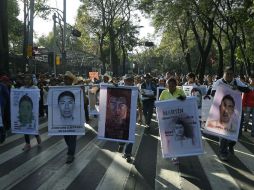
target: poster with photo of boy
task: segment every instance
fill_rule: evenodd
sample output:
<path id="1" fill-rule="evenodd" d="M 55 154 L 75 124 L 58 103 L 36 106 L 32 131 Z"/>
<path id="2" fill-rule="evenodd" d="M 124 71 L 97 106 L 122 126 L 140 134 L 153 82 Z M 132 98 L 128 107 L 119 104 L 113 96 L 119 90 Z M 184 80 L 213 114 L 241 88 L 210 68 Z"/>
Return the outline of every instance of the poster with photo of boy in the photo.
<path id="1" fill-rule="evenodd" d="M 12 133 L 27 134 L 38 134 L 39 122 L 39 108 L 40 90 L 38 89 L 11 89 L 11 120 L 11 127 Z"/>
<path id="2" fill-rule="evenodd" d="M 49 87 L 48 102 L 48 129 L 49 135 L 85 135 L 85 130 L 84 126 L 85 122 L 84 111 L 84 100 L 83 89 L 79 86 L 63 86 L 55 87 Z"/>
<path id="3" fill-rule="evenodd" d="M 136 117 L 136 113 L 138 93 L 138 87 L 128 87 L 126 86 L 116 87 L 105 85 L 101 85 L 100 92 L 100 112 L 98 134 L 98 138 L 101 139 L 120 142 L 135 142 Z"/>

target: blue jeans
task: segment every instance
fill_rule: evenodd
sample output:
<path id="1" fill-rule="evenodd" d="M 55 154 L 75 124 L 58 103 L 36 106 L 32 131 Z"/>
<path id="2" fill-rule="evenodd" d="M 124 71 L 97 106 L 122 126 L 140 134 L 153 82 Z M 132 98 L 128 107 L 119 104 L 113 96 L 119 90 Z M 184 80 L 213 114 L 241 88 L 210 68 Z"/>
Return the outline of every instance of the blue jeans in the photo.
<path id="1" fill-rule="evenodd" d="M 146 124 L 149 126 L 150 126 L 152 117 L 154 104 L 154 100 L 151 100 L 147 99 L 149 100 L 145 100 L 141 101 L 143 102 L 143 112 L 145 119 Z"/>

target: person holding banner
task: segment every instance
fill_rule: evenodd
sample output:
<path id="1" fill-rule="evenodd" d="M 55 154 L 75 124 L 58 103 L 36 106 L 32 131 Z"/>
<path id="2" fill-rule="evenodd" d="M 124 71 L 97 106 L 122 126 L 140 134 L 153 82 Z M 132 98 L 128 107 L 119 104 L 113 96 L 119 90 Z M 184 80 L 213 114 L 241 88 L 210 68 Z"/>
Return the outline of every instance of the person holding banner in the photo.
<path id="1" fill-rule="evenodd" d="M 1 82 L 1 79 L 0 81 L 0 144 L 4 142 L 6 137 L 6 130 L 9 129 L 10 125 L 10 96 L 8 88 L 5 84 Z"/>
<path id="2" fill-rule="evenodd" d="M 190 72 L 191 73 L 188 73 L 186 77 L 187 79 L 187 81 L 184 85 L 198 86 L 199 84 L 196 83 L 196 75 L 194 73 Z"/>
<path id="3" fill-rule="evenodd" d="M 185 100 L 186 98 L 186 96 L 183 90 L 178 88 L 176 88 L 177 84 L 177 82 L 175 78 L 172 77 L 167 80 L 167 85 L 168 89 L 163 90 L 159 98 L 159 100 L 165 100 L 174 99 Z M 183 126 L 181 122 L 178 123 L 180 124 L 176 126 L 175 129 L 176 138 L 179 140 L 183 138 L 184 131 L 185 131 Z M 178 164 L 179 162 L 178 158 L 172 158 L 172 160 L 174 164 Z"/>
<path id="4" fill-rule="evenodd" d="M 57 99 L 60 101 L 64 101 L 64 103 L 68 104 L 69 107 L 66 111 L 64 107 L 65 106 L 60 106 L 61 108 L 60 107 L 61 116 L 65 119 L 69 121 L 73 119 L 73 115 L 72 114 L 74 106 L 75 100 L 74 95 L 72 95 L 68 93 L 67 96 L 65 93 L 65 96 L 63 95 Z M 67 155 L 66 164 L 69 164 L 73 162 L 75 158 L 74 155 L 75 155 L 76 145 L 76 140 L 77 136 L 75 135 L 64 135 L 64 139 L 68 148 Z M 76 77 L 70 71 L 66 71 L 65 75 L 64 76 L 64 85 L 69 86 L 69 85 L 73 85 L 74 82 Z M 62 111 L 61 109 L 62 107 Z"/>
<path id="5" fill-rule="evenodd" d="M 27 124 L 32 125 L 33 115 L 32 111 L 33 105 L 31 98 L 25 95 L 25 96 L 22 97 L 19 102 L 19 120 L 21 124 L 21 126 Z M 24 86 L 20 87 L 20 89 L 38 89 L 38 87 L 33 85 L 33 80 L 32 75 L 29 74 L 25 74 L 24 79 Z M 30 140 L 30 138 L 28 134 L 26 134 L 24 135 L 25 139 L 25 143 L 26 143 L 22 150 L 25 151 L 27 151 L 31 149 Z M 40 135 L 35 135 L 38 145 L 40 145 L 41 144 L 41 140 Z"/>
<path id="6" fill-rule="evenodd" d="M 131 162 L 131 158 L 132 152 L 133 143 L 127 143 L 125 149 L 124 153 L 122 157 L 125 158 L 128 163 Z M 134 77 L 131 75 L 126 74 L 123 78 L 124 80 L 124 86 L 134 86 Z M 142 109 L 141 106 L 142 108 L 141 102 L 139 96 L 138 97 L 138 103 L 137 101 L 138 105 L 137 105 L 139 112 L 139 117 L 142 113 Z M 122 152 L 125 144 L 123 143 L 119 143 L 118 152 Z"/>
<path id="7" fill-rule="evenodd" d="M 226 84 L 230 86 L 233 90 L 238 90 L 241 92 L 248 92 L 250 89 L 243 83 L 239 80 L 234 78 L 234 72 L 233 67 L 229 66 L 227 66 L 224 70 L 223 78 L 219 79 L 214 83 L 211 94 L 214 96 L 216 92 L 217 87 L 221 85 L 222 84 Z M 224 138 L 220 138 L 219 143 L 219 158 L 223 161 L 227 161 L 231 155 L 229 154 L 234 155 L 234 147 L 236 143 L 235 141 L 228 140 Z M 229 119 L 229 113 L 225 114 L 226 112 L 223 111 L 221 106 L 220 111 L 225 113 L 224 114 L 223 118 L 225 119 L 225 121 Z M 227 101 L 228 103 L 232 104 L 231 107 L 232 107 L 233 107 L 233 101 L 231 99 L 231 103 L 230 102 L 229 97 Z M 228 104 L 227 107 L 230 107 Z M 230 109 L 232 110 L 234 108 L 232 108 Z M 225 104 L 226 103 L 222 102 L 223 103 Z"/>
<path id="8" fill-rule="evenodd" d="M 142 83 L 141 88 L 142 102 L 143 108 L 143 112 L 145 119 L 145 121 L 147 129 L 150 129 L 151 122 L 153 111 L 156 92 L 157 88 L 155 83 L 153 82 L 152 81 L 152 77 L 151 75 L 147 73 L 144 77 L 145 81 L 146 82 Z"/>

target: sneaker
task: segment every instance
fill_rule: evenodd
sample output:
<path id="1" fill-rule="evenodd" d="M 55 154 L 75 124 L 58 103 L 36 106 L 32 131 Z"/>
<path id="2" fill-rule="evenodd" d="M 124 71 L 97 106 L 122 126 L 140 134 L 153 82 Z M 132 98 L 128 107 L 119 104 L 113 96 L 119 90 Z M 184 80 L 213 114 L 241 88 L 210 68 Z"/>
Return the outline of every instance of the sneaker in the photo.
<path id="1" fill-rule="evenodd" d="M 66 164 L 69 164 L 73 162 L 75 158 L 73 155 L 68 155 L 66 160 Z"/>
<path id="2" fill-rule="evenodd" d="M 123 145 L 119 145 L 118 148 L 118 152 L 121 152 L 119 153 L 123 152 L 124 146 Z"/>
<path id="3" fill-rule="evenodd" d="M 178 165 L 179 163 L 179 159 L 177 158 L 172 158 L 172 162 L 174 165 Z"/>
<path id="4" fill-rule="evenodd" d="M 126 159 L 127 162 L 130 163 L 131 163 L 132 159 L 131 160 L 131 156 L 127 156 Z"/>
<path id="5" fill-rule="evenodd" d="M 219 154 L 219 159 L 222 161 L 228 161 L 228 156 L 224 154 Z"/>
<path id="6" fill-rule="evenodd" d="M 234 154 L 234 147 L 229 147 L 229 151 L 233 156 Z"/>
<path id="7" fill-rule="evenodd" d="M 27 151 L 31 149 L 31 145 L 29 144 L 25 144 L 25 145 L 22 149 L 23 151 Z"/>

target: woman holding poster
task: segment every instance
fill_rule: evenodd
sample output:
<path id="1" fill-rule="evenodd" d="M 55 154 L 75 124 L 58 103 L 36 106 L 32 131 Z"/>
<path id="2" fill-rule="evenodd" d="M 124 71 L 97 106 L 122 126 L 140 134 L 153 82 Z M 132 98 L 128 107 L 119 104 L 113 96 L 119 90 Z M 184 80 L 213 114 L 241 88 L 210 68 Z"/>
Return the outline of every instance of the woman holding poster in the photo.
<path id="1" fill-rule="evenodd" d="M 160 94 L 159 100 L 163 100 L 176 99 L 185 100 L 186 98 L 184 91 L 182 89 L 176 88 L 177 82 L 175 78 L 172 77 L 168 79 L 166 83 L 167 83 L 167 85 L 168 89 L 162 91 L 161 96 Z M 179 121 L 178 124 L 179 125 L 176 125 L 174 130 L 175 138 L 179 139 L 179 140 L 183 138 L 184 136 L 184 132 L 185 132 L 184 128 L 183 123 Z M 172 158 L 172 160 L 174 164 L 178 164 L 179 162 L 177 158 Z"/>

